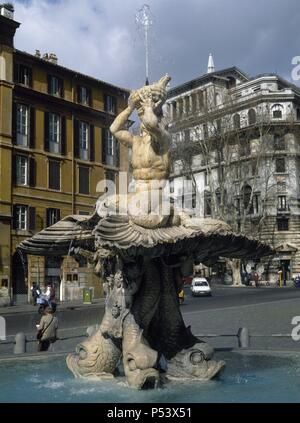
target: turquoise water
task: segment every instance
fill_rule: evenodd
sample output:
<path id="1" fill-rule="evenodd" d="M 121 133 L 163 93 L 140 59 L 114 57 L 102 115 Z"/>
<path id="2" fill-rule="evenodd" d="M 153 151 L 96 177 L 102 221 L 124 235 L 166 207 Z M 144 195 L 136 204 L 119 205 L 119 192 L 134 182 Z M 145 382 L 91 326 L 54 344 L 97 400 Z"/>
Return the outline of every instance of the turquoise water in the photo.
<path id="1" fill-rule="evenodd" d="M 72 374 L 67 370 L 64 357 L 28 361 L 0 362 L 0 402 L 25 402 L 85 403 L 89 402 L 108 403 L 137 403 L 141 402 L 152 403 L 168 403 L 235 402 L 300 402 L 300 355 L 294 354 L 275 355 L 253 353 L 241 354 L 234 352 L 216 354 L 218 359 L 224 359 L 227 364 L 226 369 L 217 380 L 206 382 L 170 382 L 159 390 L 147 391 L 136 391 L 125 387 L 121 378 L 119 381 L 93 382 L 73 378 Z"/>

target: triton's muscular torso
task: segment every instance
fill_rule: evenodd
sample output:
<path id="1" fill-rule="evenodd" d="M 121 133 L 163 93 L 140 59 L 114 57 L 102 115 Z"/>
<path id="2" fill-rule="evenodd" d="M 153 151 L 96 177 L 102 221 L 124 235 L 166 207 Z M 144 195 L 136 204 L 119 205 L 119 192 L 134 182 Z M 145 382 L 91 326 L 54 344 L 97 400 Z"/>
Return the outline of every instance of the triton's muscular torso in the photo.
<path id="1" fill-rule="evenodd" d="M 162 146 L 154 141 L 153 140 L 151 135 L 144 132 L 142 136 L 134 136 L 132 146 L 132 161 L 133 175 L 136 180 L 157 180 L 168 179 L 170 171 L 170 156 L 169 149 Z"/>

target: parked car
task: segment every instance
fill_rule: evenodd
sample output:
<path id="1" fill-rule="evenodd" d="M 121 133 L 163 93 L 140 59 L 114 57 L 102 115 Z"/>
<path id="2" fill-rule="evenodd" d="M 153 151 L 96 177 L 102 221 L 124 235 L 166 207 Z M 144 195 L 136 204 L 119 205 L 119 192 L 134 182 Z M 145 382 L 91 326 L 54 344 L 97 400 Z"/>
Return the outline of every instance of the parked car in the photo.
<path id="1" fill-rule="evenodd" d="M 211 296 L 212 294 L 211 289 L 208 282 L 206 278 L 198 277 L 194 277 L 192 281 L 191 288 L 192 296 Z"/>

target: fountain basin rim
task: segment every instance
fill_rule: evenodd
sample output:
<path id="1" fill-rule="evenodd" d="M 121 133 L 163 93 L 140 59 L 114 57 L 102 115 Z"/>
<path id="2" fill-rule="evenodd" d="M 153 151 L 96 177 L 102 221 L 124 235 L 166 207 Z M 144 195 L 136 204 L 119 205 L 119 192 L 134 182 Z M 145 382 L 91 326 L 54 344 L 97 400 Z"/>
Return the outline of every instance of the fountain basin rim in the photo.
<path id="1" fill-rule="evenodd" d="M 215 351 L 216 354 L 220 353 L 225 352 L 242 355 L 253 355 L 276 356 L 288 356 L 292 355 L 295 357 L 299 357 L 300 361 L 300 351 L 292 350 L 255 349 L 253 348 L 234 348 L 229 350 L 222 348 L 216 348 Z M 0 356 L 0 363 L 20 361 L 33 361 L 42 359 L 45 360 L 51 358 L 61 357 L 65 357 L 73 351 L 67 350 L 69 351 L 56 352 L 52 352 L 30 353 L 14 355 Z"/>

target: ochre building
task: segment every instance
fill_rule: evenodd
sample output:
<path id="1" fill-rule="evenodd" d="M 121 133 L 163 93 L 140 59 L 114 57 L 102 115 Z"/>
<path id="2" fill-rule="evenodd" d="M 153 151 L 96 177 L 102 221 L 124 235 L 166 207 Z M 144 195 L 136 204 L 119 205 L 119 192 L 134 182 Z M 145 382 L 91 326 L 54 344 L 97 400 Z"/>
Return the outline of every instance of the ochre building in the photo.
<path id="1" fill-rule="evenodd" d="M 116 115 L 126 107 L 129 91 L 58 65 L 57 57 L 53 54 L 41 55 L 39 51 L 32 55 L 15 49 L 13 42 L 15 33 L 20 24 L 13 20 L 13 13 L 1 6 L 0 25 L 0 286 L 7 286 L 14 302 L 27 302 L 30 298 L 30 289 L 34 281 L 42 287 L 50 282 L 55 286 L 57 294 L 63 300 L 82 299 L 82 287 L 92 287 L 95 296 L 102 296 L 101 285 L 93 273 L 92 267 L 83 259 L 80 264 L 70 257 L 44 257 L 22 256 L 16 249 L 20 242 L 70 214 L 84 215 L 93 213 L 95 203 L 102 191 L 98 192 L 96 188 L 99 181 L 114 180 L 118 186 L 119 170 L 128 171 L 128 152 L 126 148 L 117 144 L 108 129 Z"/>

